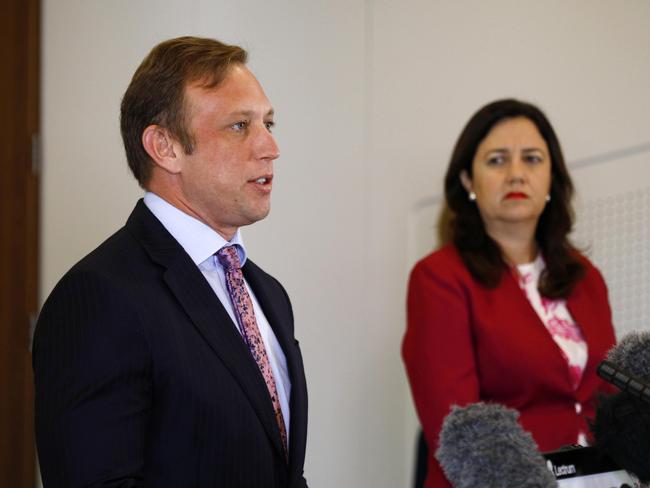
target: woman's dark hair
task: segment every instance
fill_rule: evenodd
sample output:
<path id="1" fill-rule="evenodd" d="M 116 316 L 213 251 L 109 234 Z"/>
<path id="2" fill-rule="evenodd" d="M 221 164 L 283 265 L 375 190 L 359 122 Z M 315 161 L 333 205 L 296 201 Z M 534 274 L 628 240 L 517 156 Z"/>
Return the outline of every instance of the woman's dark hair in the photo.
<path id="1" fill-rule="evenodd" d="M 500 247 L 487 233 L 475 202 L 469 200 L 467 192 L 461 183 L 460 176 L 463 169 L 471 178 L 473 161 L 478 146 L 496 124 L 506 119 L 525 117 L 534 123 L 549 148 L 551 161 L 551 197 L 538 221 L 535 237 L 546 263 L 546 267 L 540 278 L 539 290 L 542 295 L 549 298 L 567 298 L 575 284 L 584 275 L 584 266 L 578 253 L 567 238 L 573 223 L 573 211 L 571 205 L 573 186 L 567 170 L 558 139 L 550 123 L 542 111 L 532 104 L 512 99 L 505 99 L 490 103 L 475 113 L 464 128 L 454 148 L 445 179 L 445 195 L 447 204 L 453 215 L 449 224 L 449 234 L 471 274 L 481 283 L 490 288 L 496 287 L 500 281 L 502 272 L 507 269 Z"/>

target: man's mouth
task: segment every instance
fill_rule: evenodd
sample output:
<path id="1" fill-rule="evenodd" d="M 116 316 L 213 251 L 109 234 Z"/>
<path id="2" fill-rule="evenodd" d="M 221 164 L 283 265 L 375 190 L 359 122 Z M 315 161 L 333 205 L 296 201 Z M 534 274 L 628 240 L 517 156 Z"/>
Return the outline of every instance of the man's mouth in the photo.
<path id="1" fill-rule="evenodd" d="M 270 175 L 265 175 L 260 177 L 249 180 L 250 183 L 253 183 L 264 186 L 270 186 L 273 178 L 273 176 L 269 174 Z"/>

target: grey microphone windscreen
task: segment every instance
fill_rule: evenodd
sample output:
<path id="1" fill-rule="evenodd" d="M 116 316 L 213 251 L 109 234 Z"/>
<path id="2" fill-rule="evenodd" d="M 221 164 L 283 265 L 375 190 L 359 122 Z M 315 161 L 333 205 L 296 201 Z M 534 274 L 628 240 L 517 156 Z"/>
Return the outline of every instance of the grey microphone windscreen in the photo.
<path id="1" fill-rule="evenodd" d="M 454 406 L 443 422 L 438 449 L 435 455 L 448 479 L 455 488 L 485 487 L 498 488 L 549 488 L 558 486 L 554 475 L 548 470 L 546 463 L 530 433 L 524 431 L 517 421 L 519 415 L 516 411 L 497 404 L 488 404 L 480 402 L 464 407 Z"/>
<path id="2" fill-rule="evenodd" d="M 613 363 L 620 368 L 626 370 L 634 375 L 647 382 L 650 382 L 650 331 L 633 331 L 625 335 L 608 353 L 607 360 Z"/>

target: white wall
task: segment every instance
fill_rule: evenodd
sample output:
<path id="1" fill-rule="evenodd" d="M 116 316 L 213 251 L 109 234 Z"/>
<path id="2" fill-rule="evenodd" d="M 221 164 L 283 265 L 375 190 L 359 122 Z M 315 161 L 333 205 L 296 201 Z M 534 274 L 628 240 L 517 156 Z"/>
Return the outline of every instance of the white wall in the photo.
<path id="1" fill-rule="evenodd" d="M 454 2 L 450 1 L 406 0 L 395 2 L 378 0 L 372 4 L 373 28 L 368 54 L 370 59 L 369 90 L 371 100 L 369 154 L 372 167 L 370 243 L 372 256 L 378 263 L 393 250 L 393 256 L 371 281 L 383 283 L 373 291 L 384 309 L 376 314 L 385 320 L 383 344 L 397 344 L 402 333 L 404 292 L 407 269 L 434 244 L 434 221 L 442 194 L 442 180 L 455 140 L 469 117 L 482 105 L 497 98 L 514 96 L 537 103 L 545 110 L 559 134 L 567 160 L 571 162 L 650 142 L 650 3 L 643 1 L 621 1 L 503 0 Z M 574 173 L 579 196 L 583 196 L 583 209 L 612 180 L 620 180 L 620 159 L 605 158 L 596 164 L 600 178 L 589 178 L 584 186 L 581 181 L 595 157 Z M 411 402 L 404 401 L 404 438 L 401 448 L 406 454 L 407 470 L 411 465 L 410 441 L 415 435 L 417 424 Z M 638 173 L 619 185 L 617 191 L 625 192 L 631 180 L 650 188 L 650 150 L 643 153 L 646 164 L 633 167 Z M 595 253 L 599 248 L 586 228 L 581 235 Z"/>
<path id="2" fill-rule="evenodd" d="M 518 96 L 540 104 L 554 122 L 570 161 L 650 142 L 650 4 L 644 0 L 505 1 L 331 0 L 297 1 L 43 0 L 43 118 L 44 168 L 42 195 L 42 257 L 41 294 L 44 298 L 67 268 L 123 224 L 140 191 L 128 173 L 119 136 L 118 104 L 136 66 L 155 43 L 176 35 L 205 35 L 244 45 L 251 54 L 250 66 L 261 80 L 277 111 L 277 136 L 282 154 L 277 164 L 272 213 L 268 219 L 243 231 L 252 256 L 286 285 L 294 303 L 297 331 L 305 357 L 310 397 L 310 420 L 306 472 L 310 486 L 377 487 L 406 486 L 410 480 L 416 424 L 398 350 L 404 327 L 404 295 L 409 266 L 426 250 L 432 216 L 450 150 L 463 124 L 480 105 L 500 96 Z M 602 182 L 617 176 L 617 164 L 602 164 L 601 177 L 584 180 Z M 648 181 L 649 165 L 636 165 L 630 170 L 642 173 L 631 181 Z M 584 194 L 598 185 L 589 183 Z"/>

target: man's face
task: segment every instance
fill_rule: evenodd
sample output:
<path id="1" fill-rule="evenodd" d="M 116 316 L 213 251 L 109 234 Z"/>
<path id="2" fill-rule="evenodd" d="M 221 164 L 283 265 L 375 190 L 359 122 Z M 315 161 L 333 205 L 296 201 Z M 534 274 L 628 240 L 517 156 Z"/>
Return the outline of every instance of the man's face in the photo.
<path id="1" fill-rule="evenodd" d="M 269 214 L 273 172 L 273 161 L 279 157 L 279 150 L 270 129 L 273 125 L 273 110 L 258 81 L 244 65 L 238 64 L 232 66 L 224 80 L 215 88 L 205 89 L 198 83 L 188 85 L 185 90 L 185 105 L 189 130 L 194 139 L 194 151 L 188 155 L 177 145 L 176 153 L 181 167 L 179 180 L 183 209 L 203 221 L 227 239 L 231 238 L 237 228 L 263 219 Z"/>

